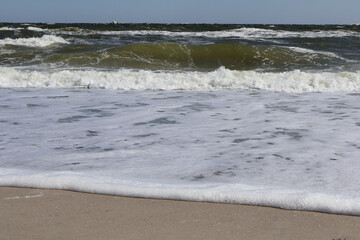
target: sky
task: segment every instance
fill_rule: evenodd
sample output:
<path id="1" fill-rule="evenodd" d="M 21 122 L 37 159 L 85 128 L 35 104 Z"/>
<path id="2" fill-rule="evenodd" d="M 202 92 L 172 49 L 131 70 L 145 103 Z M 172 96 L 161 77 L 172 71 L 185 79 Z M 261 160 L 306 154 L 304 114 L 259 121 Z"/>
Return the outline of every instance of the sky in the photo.
<path id="1" fill-rule="evenodd" d="M 122 23 L 222 23 L 255 24 L 360 24 L 360 0 L 175 0 L 54 0 L 0 0 L 0 22 L 45 22 L 49 23 L 62 22 L 98 23 L 116 21 Z"/>

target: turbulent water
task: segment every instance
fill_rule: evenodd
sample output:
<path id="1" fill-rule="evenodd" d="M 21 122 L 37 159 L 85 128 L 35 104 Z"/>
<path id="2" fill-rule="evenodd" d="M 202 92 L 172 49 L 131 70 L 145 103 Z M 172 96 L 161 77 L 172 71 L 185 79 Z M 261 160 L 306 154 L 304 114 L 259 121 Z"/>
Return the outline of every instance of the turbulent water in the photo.
<path id="1" fill-rule="evenodd" d="M 271 206 L 293 209 L 360 215 L 360 102 L 360 25 L 234 25 L 202 24 L 27 24 L 0 23 L 0 185 L 9 186 L 52 188 L 130 196 L 236 203 Z"/>

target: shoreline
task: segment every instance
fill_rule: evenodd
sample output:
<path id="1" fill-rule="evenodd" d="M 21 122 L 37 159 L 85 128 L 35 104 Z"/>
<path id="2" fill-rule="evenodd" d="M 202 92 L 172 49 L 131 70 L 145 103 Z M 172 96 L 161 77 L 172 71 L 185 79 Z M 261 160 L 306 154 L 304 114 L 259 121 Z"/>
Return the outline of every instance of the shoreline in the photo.
<path id="1" fill-rule="evenodd" d="M 287 210 L 277 208 L 245 205 L 153 199 L 124 197 L 76 192 L 63 190 L 55 190 L 7 187 L 0 187 L 0 239 L 22 240 L 49 239 L 164 239 L 261 239 L 267 240 L 278 239 L 339 239 L 343 240 L 360 239 L 360 216 L 341 215 L 315 212 Z"/>

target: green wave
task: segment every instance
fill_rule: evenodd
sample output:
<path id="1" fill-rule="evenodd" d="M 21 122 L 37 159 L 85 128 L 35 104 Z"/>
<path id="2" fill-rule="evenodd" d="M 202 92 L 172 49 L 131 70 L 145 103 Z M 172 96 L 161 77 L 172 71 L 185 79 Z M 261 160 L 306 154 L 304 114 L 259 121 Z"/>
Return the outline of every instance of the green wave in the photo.
<path id="1" fill-rule="evenodd" d="M 303 52 L 284 47 L 262 46 L 231 43 L 221 43 L 205 45 L 196 45 L 165 42 L 167 43 L 154 43 L 150 44 L 142 43 L 109 48 L 95 49 L 86 45 L 69 45 L 64 47 L 59 51 L 52 52 L 41 58 L 42 63 L 61 65 L 75 67 L 121 68 L 128 68 L 170 70 L 211 70 L 216 69 L 222 66 L 232 70 L 248 70 L 260 68 L 269 69 L 289 69 L 302 68 L 308 66 L 325 66 L 337 59 L 331 56 L 325 54 L 313 52 Z"/>

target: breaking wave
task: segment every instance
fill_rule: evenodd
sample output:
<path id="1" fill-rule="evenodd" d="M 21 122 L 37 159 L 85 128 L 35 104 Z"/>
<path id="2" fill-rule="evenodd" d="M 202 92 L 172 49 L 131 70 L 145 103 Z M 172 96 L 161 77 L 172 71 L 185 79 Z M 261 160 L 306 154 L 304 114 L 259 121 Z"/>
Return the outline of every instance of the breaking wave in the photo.
<path id="1" fill-rule="evenodd" d="M 7 38 L 0 40 L 0 46 L 9 45 L 21 46 L 32 47 L 47 47 L 54 44 L 66 44 L 70 43 L 61 37 L 52 35 L 45 35 L 39 38 L 35 37 L 31 38 L 16 38 L 18 39 Z"/>
<path id="2" fill-rule="evenodd" d="M 153 70 L 214 70 L 222 66 L 232 70 L 252 70 L 260 68 L 264 69 L 292 70 L 299 68 L 329 67 L 346 62 L 347 60 L 332 53 L 302 50 L 285 47 L 280 47 L 231 43 L 222 43 L 203 45 L 196 45 L 177 43 L 168 43 L 140 43 L 98 50 L 93 50 L 89 45 L 73 45 L 65 46 L 54 54 L 47 54 L 41 58 L 41 62 L 34 62 L 37 64 L 41 63 L 61 67 L 84 67 L 114 69 L 125 68 L 129 68 Z M 38 56 L 32 53 L 27 58 L 37 60 Z M 18 59 L 9 57 L 14 62 Z"/>
<path id="3" fill-rule="evenodd" d="M 325 72 L 311 73 L 297 70 L 293 71 L 278 73 L 264 73 L 253 71 L 241 71 L 229 70 L 223 67 L 211 72 L 187 71 L 183 72 L 179 72 L 139 70 L 132 70 L 126 69 L 114 71 L 82 70 L 68 70 L 46 71 L 22 70 L 12 68 L 2 67 L 0 70 L 0 88 L 16 87 L 25 88 L 97 88 L 131 90 L 194 90 L 198 91 L 207 90 L 241 90 L 254 89 L 271 91 L 294 92 L 356 92 L 360 91 L 360 72 L 337 72 L 339 73 Z"/>
<path id="4" fill-rule="evenodd" d="M 334 30 L 306 31 L 298 32 L 294 31 L 278 30 L 267 29 L 250 27 L 246 27 L 231 29 L 216 31 L 180 31 L 158 30 L 106 30 L 95 30 L 77 27 L 67 27 L 55 29 L 42 28 L 29 26 L 27 30 L 38 32 L 43 32 L 53 34 L 76 35 L 108 35 L 131 36 L 147 36 L 145 35 L 154 36 L 181 37 L 195 37 L 218 38 L 227 38 L 252 39 L 261 39 L 284 38 L 321 38 L 360 37 L 360 33 L 356 31 L 342 30 L 344 29 Z"/>

